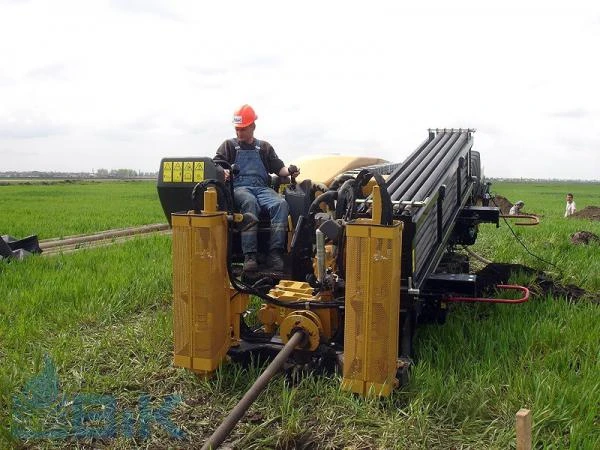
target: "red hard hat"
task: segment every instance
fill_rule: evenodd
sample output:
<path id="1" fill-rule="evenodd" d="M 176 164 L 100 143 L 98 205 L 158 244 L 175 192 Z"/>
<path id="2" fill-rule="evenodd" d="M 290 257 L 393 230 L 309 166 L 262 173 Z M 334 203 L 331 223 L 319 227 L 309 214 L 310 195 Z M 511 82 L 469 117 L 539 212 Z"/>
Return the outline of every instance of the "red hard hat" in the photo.
<path id="1" fill-rule="evenodd" d="M 258 117 L 252 107 L 248 104 L 244 104 L 244 105 L 237 109 L 234 113 L 232 122 L 236 128 L 243 128 L 248 126 L 252 124 Z"/>

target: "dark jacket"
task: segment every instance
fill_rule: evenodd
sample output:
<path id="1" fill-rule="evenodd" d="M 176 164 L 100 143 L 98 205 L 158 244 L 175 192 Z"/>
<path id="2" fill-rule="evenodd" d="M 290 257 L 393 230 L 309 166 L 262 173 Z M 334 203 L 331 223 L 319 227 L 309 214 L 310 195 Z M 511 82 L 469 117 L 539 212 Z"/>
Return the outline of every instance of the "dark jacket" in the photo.
<path id="1" fill-rule="evenodd" d="M 278 157 L 273 147 L 267 142 L 259 139 L 260 145 L 260 153 L 261 159 L 268 173 L 278 174 L 281 169 L 285 166 L 284 162 Z M 241 149 L 240 151 L 254 149 L 256 140 L 251 144 L 240 142 L 236 139 L 231 139 L 224 141 L 218 149 L 216 155 L 212 160 L 223 159 L 232 164 L 235 162 L 237 152 L 235 146 L 239 145 Z"/>

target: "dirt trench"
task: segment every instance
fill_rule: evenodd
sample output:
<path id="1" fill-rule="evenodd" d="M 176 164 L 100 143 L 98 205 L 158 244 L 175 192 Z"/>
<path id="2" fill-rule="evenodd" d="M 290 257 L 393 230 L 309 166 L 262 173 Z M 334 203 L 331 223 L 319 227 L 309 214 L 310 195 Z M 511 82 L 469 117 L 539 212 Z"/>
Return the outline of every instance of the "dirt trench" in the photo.
<path id="1" fill-rule="evenodd" d="M 593 220 L 596 221 L 600 221 L 600 207 L 596 206 L 587 206 L 581 210 L 575 212 L 571 217 L 573 217 Z"/>
<path id="2" fill-rule="evenodd" d="M 513 205 L 508 199 L 500 195 L 496 195 L 490 202 L 490 206 L 495 206 L 499 208 L 500 208 L 501 214 L 506 215 L 508 215 Z"/>
<path id="3" fill-rule="evenodd" d="M 564 285 L 555 280 L 544 272 L 519 264 L 493 263 L 488 265 L 476 273 L 478 285 L 478 295 L 484 295 L 485 291 L 491 289 L 498 284 L 507 284 L 512 274 L 521 272 L 529 276 L 533 276 L 534 280 L 529 287 L 533 295 L 538 296 L 550 295 L 554 297 L 567 299 L 569 301 L 577 301 L 585 298 L 589 298 L 595 303 L 600 304 L 600 293 L 590 293 L 583 289 L 573 284 Z"/>

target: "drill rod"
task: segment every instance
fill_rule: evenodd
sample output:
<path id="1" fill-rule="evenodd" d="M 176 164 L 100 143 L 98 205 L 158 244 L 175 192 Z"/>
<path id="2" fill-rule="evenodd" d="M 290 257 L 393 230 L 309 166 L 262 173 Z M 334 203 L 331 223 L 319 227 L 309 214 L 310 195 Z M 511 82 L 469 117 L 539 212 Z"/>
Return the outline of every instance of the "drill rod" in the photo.
<path id="1" fill-rule="evenodd" d="M 305 336 L 304 332 L 300 330 L 295 332 L 273 360 L 242 398 L 217 429 L 213 433 L 203 446 L 201 450 L 216 450 L 221 443 L 226 439 L 237 423 L 245 414 L 252 404 L 264 389 L 272 377 L 278 372 L 294 349 L 302 341 Z"/>

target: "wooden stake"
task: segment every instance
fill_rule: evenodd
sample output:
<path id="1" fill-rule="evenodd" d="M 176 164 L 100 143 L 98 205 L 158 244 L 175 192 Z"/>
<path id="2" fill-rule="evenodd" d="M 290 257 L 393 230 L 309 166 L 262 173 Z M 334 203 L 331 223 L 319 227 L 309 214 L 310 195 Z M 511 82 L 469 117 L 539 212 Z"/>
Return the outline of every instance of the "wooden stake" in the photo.
<path id="1" fill-rule="evenodd" d="M 520 409 L 516 414 L 516 450 L 532 450 L 532 420 L 531 411 L 527 409 Z"/>

